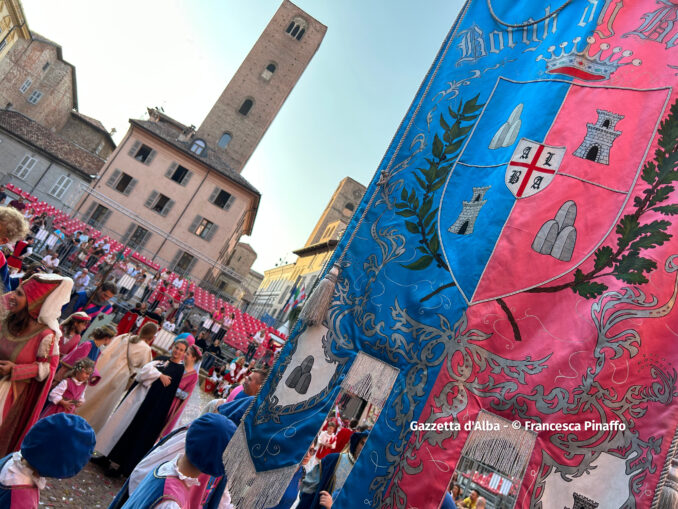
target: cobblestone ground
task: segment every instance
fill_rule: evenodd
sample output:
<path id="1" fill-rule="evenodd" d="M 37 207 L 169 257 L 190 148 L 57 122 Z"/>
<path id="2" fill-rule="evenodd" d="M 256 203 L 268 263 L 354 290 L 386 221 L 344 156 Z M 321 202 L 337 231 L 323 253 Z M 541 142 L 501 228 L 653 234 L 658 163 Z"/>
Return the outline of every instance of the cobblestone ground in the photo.
<path id="1" fill-rule="evenodd" d="M 61 480 L 55 479 L 49 479 L 46 488 L 41 491 L 40 506 L 46 508 L 57 508 L 84 509 L 107 508 L 110 503 L 124 483 L 124 479 L 111 479 L 103 475 L 103 469 L 90 463 L 77 476 L 70 479 Z M 181 424 L 186 424 L 201 414 L 201 408 L 211 400 L 212 396 L 204 393 L 200 388 L 196 387 L 182 415 Z"/>

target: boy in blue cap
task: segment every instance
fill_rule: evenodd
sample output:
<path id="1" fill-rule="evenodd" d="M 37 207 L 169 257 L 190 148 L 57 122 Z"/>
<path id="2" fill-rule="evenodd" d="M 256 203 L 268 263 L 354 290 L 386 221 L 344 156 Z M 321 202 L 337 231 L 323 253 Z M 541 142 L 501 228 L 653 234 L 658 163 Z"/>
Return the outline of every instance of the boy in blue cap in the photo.
<path id="1" fill-rule="evenodd" d="M 21 445 L 20 452 L 13 453 L 0 460 L 0 509 L 39 509 L 39 490 L 45 486 L 46 481 L 45 477 L 58 478 L 68 478 L 77 474 L 87 463 L 94 450 L 96 439 L 93 429 L 82 417 L 71 414 L 60 413 L 39 420 L 27 433 Z"/>
<path id="2" fill-rule="evenodd" d="M 186 433 L 184 454 L 176 456 L 173 461 L 162 463 L 146 476 L 122 507 L 124 509 L 185 509 L 188 505 L 190 488 L 198 483 L 197 477 L 202 473 L 217 477 L 224 475 L 222 455 L 237 427 L 227 418 L 221 415 L 211 413 L 202 416 L 193 422 Z"/>

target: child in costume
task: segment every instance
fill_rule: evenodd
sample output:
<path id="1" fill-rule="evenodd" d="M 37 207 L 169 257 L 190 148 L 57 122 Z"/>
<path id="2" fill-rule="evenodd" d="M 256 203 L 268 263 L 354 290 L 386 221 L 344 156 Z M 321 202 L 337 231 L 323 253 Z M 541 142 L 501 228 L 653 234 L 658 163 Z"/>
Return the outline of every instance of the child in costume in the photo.
<path id="1" fill-rule="evenodd" d="M 22 442 L 20 452 L 14 452 L 0 460 L 0 509 L 39 509 L 39 492 L 46 484 L 46 477 L 57 478 L 69 478 L 77 474 L 87 463 L 93 451 L 96 440 L 94 432 L 87 422 L 79 416 L 63 413 L 50 416 L 40 420 L 30 429 Z"/>
<path id="2" fill-rule="evenodd" d="M 87 386 L 87 382 L 94 370 L 94 362 L 87 357 L 76 362 L 68 377 L 63 380 L 53 388 L 48 397 L 48 403 L 40 418 L 59 413 L 75 413 L 75 410 L 85 402 L 85 390 Z"/>
<path id="3" fill-rule="evenodd" d="M 235 423 L 222 415 L 209 413 L 193 421 L 186 433 L 184 453 L 175 457 L 172 461 L 164 462 L 148 473 L 124 504 L 121 509 L 183 509 L 189 507 L 189 495 L 191 487 L 200 484 L 198 478 L 202 473 L 217 477 L 225 475 L 221 456 L 236 430 Z M 119 507 L 118 499 L 126 495 L 127 489 L 125 485 L 110 507 Z"/>

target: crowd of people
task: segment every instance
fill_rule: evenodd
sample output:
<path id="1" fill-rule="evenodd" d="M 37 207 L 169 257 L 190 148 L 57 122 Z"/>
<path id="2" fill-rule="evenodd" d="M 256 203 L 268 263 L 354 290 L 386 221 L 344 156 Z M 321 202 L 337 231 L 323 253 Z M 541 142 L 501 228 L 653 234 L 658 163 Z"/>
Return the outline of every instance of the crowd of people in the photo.
<path id="1" fill-rule="evenodd" d="M 266 379 L 275 348 L 263 359 L 255 360 L 255 351 L 268 340 L 264 329 L 255 334 L 246 350 L 227 360 L 220 344 L 235 318 L 220 308 L 198 326 L 191 323 L 187 315 L 195 303 L 191 293 L 167 310 L 147 299 L 167 284 L 161 274 L 145 275 L 135 265 L 110 257 L 108 244 L 53 232 L 43 235 L 49 219 L 19 208 L 0 206 L 0 279 L 3 285 L 0 305 L 0 507 L 38 508 L 39 492 L 47 477 L 74 477 L 89 460 L 103 467 L 107 476 L 128 476 L 127 482 L 110 507 L 139 508 L 231 508 L 221 457 L 237 425 Z M 330 507 L 345 478 L 346 466 L 354 463 L 365 439 L 354 423 L 343 425 L 337 416 L 307 454 L 278 508 Z M 201 363 L 206 375 L 203 389 L 216 396 L 189 426 L 180 426 L 182 412 L 195 388 L 199 386 Z M 112 313 L 115 295 L 118 300 L 136 299 L 136 306 L 114 326 L 92 324 L 99 315 Z M 151 346 L 159 330 L 170 325 L 177 334 L 168 356 L 155 356 Z M 66 450 L 56 446 L 49 455 L 35 453 L 36 448 L 48 448 L 49 436 L 68 435 Z M 40 264 L 27 261 L 34 249 L 45 252 Z M 326 474 L 319 475 L 321 464 L 334 472 L 330 485 Z M 74 271 L 72 279 L 61 273 L 65 264 Z M 90 271 L 102 257 L 106 266 Z"/>

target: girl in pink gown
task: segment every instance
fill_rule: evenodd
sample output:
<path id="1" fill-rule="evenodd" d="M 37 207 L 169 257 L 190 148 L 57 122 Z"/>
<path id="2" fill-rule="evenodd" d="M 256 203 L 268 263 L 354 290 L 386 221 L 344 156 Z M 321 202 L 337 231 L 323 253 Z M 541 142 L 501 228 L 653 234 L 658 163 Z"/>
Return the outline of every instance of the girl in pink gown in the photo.
<path id="1" fill-rule="evenodd" d="M 41 414 L 40 418 L 59 413 L 75 413 L 75 411 L 85 400 L 85 390 L 87 386 L 87 381 L 94 369 L 94 363 L 91 359 L 85 358 L 78 361 L 66 378 L 53 388 L 48 397 L 48 404 Z"/>
<path id="2" fill-rule="evenodd" d="M 164 437 L 172 431 L 177 423 L 198 381 L 198 367 L 196 364 L 202 359 L 202 353 L 199 347 L 192 345 L 187 350 L 184 360 L 184 372 L 175 397 L 169 410 L 167 421 L 161 433 L 160 438 Z"/>

